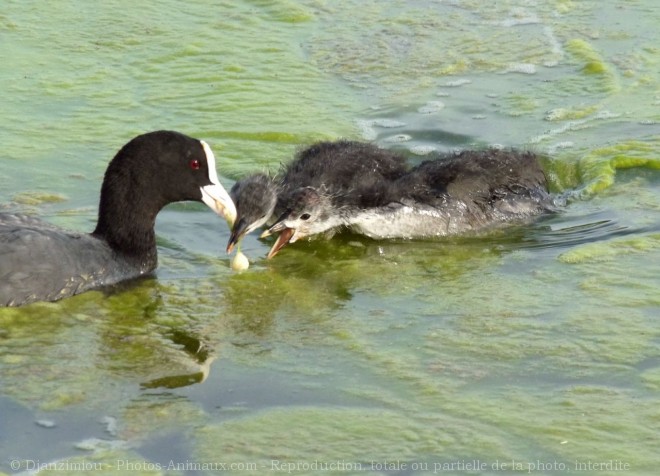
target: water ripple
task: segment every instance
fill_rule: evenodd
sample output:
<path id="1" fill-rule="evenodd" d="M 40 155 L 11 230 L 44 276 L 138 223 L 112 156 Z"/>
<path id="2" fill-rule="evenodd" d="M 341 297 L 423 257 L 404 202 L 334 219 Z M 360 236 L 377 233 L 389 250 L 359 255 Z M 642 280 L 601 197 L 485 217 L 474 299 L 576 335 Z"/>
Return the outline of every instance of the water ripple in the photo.
<path id="1" fill-rule="evenodd" d="M 652 227 L 641 227 L 627 226 L 612 218 L 604 210 L 595 213 L 569 218 L 562 217 L 560 222 L 550 224 L 542 222 L 527 236 L 523 240 L 525 248 L 567 248 L 587 243 L 609 240 L 613 238 L 634 235 L 638 235 L 659 230 L 660 226 Z"/>

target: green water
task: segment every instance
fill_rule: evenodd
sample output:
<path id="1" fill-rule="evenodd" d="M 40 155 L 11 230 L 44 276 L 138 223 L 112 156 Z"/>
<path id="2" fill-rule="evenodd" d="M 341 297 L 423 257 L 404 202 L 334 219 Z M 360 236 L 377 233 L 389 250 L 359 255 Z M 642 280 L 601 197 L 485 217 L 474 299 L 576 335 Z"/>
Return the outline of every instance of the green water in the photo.
<path id="1" fill-rule="evenodd" d="M 102 2 L 5 2 L 0 10 L 2 112 L 0 120 L 0 210 L 36 213 L 59 225 L 81 230 L 93 229 L 101 177 L 109 158 L 134 135 L 154 129 L 173 128 L 210 142 L 225 186 L 255 168 L 274 170 L 300 146 L 322 138 L 351 137 L 417 153 L 494 144 L 527 147 L 550 156 L 544 165 L 555 192 L 570 194 L 562 213 L 480 238 L 456 238 L 434 242 L 377 242 L 347 235 L 328 242 L 295 243 L 269 262 L 264 258 L 270 244 L 249 236 L 242 248 L 253 262 L 247 273 L 233 273 L 223 251 L 229 235 L 225 224 L 200 204 L 175 205 L 160 213 L 157 225 L 160 263 L 156 276 L 108 294 L 92 292 L 62 301 L 0 311 L 0 474 L 32 469 L 38 463 L 61 462 L 65 473 L 216 474 L 226 468 L 236 474 L 520 474 L 621 474 L 653 474 L 660 465 L 660 94 L 659 6 L 652 0 L 618 2 L 332 1 L 132 2 L 117 0 Z"/>

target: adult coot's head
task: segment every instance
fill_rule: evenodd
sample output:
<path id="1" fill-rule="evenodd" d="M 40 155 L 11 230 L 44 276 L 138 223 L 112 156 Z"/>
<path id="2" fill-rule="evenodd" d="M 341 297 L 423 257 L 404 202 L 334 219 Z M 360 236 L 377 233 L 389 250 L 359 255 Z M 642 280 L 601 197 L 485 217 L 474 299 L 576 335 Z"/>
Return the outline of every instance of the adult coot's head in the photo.
<path id="1" fill-rule="evenodd" d="M 54 301 L 92 289 L 110 285 L 151 272 L 158 265 L 154 226 L 157 213 L 168 203 L 190 200 L 203 202 L 231 223 L 235 220 L 236 210 L 231 198 L 218 180 L 214 156 L 209 146 L 204 142 L 173 131 L 157 131 L 138 136 L 123 147 L 109 164 L 102 184 L 97 226 L 92 234 L 86 234 L 66 231 L 35 218 L 22 215 L 0 213 L 0 306 L 17 306 L 36 301 Z"/>
<path id="2" fill-rule="evenodd" d="M 277 188 L 273 180 L 267 174 L 259 173 L 245 178 L 237 182 L 230 191 L 230 195 L 236 207 L 237 215 L 231 231 L 231 235 L 227 247 L 227 254 L 231 252 L 244 236 L 265 224 L 272 214 L 277 202 Z"/>
<path id="3" fill-rule="evenodd" d="M 111 246 L 128 253 L 140 253 L 144 247 L 152 247 L 142 235 L 131 232 L 143 225 L 152 231 L 157 213 L 167 204 L 187 200 L 203 202 L 232 224 L 235 219 L 236 209 L 230 197 L 218 180 L 213 153 L 207 143 L 173 131 L 156 131 L 135 137 L 118 152 L 107 168 L 101 191 L 98 224 L 93 234 L 104 237 Z"/>

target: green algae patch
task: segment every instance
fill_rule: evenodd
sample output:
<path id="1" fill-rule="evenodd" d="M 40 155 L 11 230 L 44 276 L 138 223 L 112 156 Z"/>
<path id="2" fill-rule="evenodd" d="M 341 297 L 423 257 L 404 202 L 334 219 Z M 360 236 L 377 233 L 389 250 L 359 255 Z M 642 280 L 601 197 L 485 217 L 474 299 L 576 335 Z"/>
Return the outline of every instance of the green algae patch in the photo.
<path id="1" fill-rule="evenodd" d="M 601 306 L 609 305 L 615 308 L 623 308 L 622 315 L 627 316 L 634 309 L 641 310 L 652 310 L 660 305 L 660 296 L 657 291 L 659 271 L 657 265 L 658 249 L 641 253 L 632 253 L 610 261 L 590 262 L 576 267 L 575 271 L 580 274 L 581 279 L 578 285 L 584 296 L 593 296 Z M 651 330 L 647 329 L 644 335 Z"/>
<path id="2" fill-rule="evenodd" d="M 289 0 L 248 0 L 248 3 L 258 6 L 260 8 L 267 14 L 276 21 L 287 23 L 299 23 L 308 22 L 314 20 L 314 14 L 309 10 L 302 6 L 297 2 Z"/>
<path id="3" fill-rule="evenodd" d="M 211 460 L 221 454 L 226 461 L 249 461 L 257 464 L 258 470 L 249 474 L 260 474 L 273 469 L 272 464 L 297 464 L 301 465 L 339 463 L 350 466 L 327 468 L 327 474 L 354 474 L 375 471 L 370 462 L 399 461 L 424 461 L 440 455 L 447 458 L 461 454 L 486 454 L 501 458 L 506 452 L 496 439 L 482 433 L 478 425 L 472 425 L 460 419 L 438 415 L 426 415 L 418 419 L 393 410 L 372 408 L 326 407 L 305 407 L 275 408 L 254 414 L 249 417 L 231 419 L 215 425 L 209 425 L 196 432 L 196 458 L 202 461 Z M 303 473 L 313 472 L 313 468 L 300 466 Z M 445 453 L 451 447 L 452 454 Z"/>
<path id="4" fill-rule="evenodd" d="M 128 403 L 122 412 L 121 424 L 118 430 L 118 436 L 124 440 L 135 441 L 142 441 L 160 434 L 165 434 L 176 431 L 183 427 L 190 425 L 195 426 L 203 424 L 208 416 L 201 408 L 186 399 L 173 397 L 155 398 L 147 394 L 138 396 Z"/>
<path id="5" fill-rule="evenodd" d="M 455 404 L 475 417 L 490 422 L 493 426 L 518 435 L 524 435 L 528 444 L 532 449 L 532 461 L 546 455 L 557 461 L 564 461 L 571 465 L 575 462 L 592 461 L 607 461 L 614 458 L 629 464 L 629 469 L 640 474 L 657 467 L 657 451 L 650 445 L 640 445 L 633 442 L 654 440 L 657 435 L 657 424 L 660 414 L 657 408 L 657 399 L 635 398 L 633 391 L 596 385 L 581 384 L 565 386 L 537 386 L 533 384 L 523 387 L 501 386 L 498 392 L 473 392 Z"/>
<path id="6" fill-rule="evenodd" d="M 504 111 L 508 114 L 513 117 L 521 116 L 530 114 L 538 109 L 540 104 L 538 99 L 532 96 L 524 95 L 517 93 L 509 95 L 505 98 L 506 104 Z"/>
<path id="7" fill-rule="evenodd" d="M 631 238 L 610 240 L 605 242 L 599 242 L 591 243 L 577 247 L 559 255 L 559 261 L 569 264 L 577 264 L 602 261 L 610 261 L 625 255 L 636 253 L 642 253 L 660 248 L 660 234 L 651 234 L 646 236 Z"/>
<path id="8" fill-rule="evenodd" d="M 69 198 L 64 195 L 55 193 L 34 191 L 32 192 L 22 192 L 14 195 L 12 200 L 16 203 L 21 205 L 32 206 L 40 205 L 48 203 L 58 203 L 66 201 Z"/>
<path id="9" fill-rule="evenodd" d="M 574 189 L 581 185 L 581 178 L 577 161 L 565 160 L 559 159 L 548 159 L 542 160 L 544 170 L 548 183 L 549 190 L 553 193 L 562 192 L 568 190 Z"/>
<path id="10" fill-rule="evenodd" d="M 176 463 L 158 463 L 147 459 L 133 451 L 122 449 L 108 449 L 101 447 L 83 456 L 76 456 L 47 462 L 39 461 L 40 466 L 29 473 L 45 475 L 54 474 L 65 476 L 74 476 L 83 474 L 124 475 L 128 472 L 137 476 L 151 476 L 168 475 L 175 476 L 184 474 L 184 469 L 177 469 Z"/>
<path id="11" fill-rule="evenodd" d="M 62 304 L 48 303 L 38 303 L 20 308 L 0 309 L 0 325 L 7 339 L 1 341 L 0 356 L 4 357 L 0 381 L 6 393 L 23 402 L 28 402 L 44 410 L 55 410 L 84 403 L 99 385 L 98 374 L 89 361 L 79 361 L 82 355 L 94 355 L 96 339 L 92 337 L 94 326 L 89 327 L 81 325 L 77 317 L 81 312 L 88 312 L 92 309 L 86 306 L 98 298 L 98 293 L 88 293 L 79 299 L 65 300 Z M 76 310 L 75 302 L 81 305 Z"/>
<path id="12" fill-rule="evenodd" d="M 49 396 L 48 400 L 41 405 L 41 409 L 45 411 L 52 411 L 64 408 L 65 407 L 83 403 L 88 398 L 86 392 L 79 390 L 76 387 L 71 389 L 63 389 L 55 392 Z"/>
<path id="13" fill-rule="evenodd" d="M 553 122 L 557 121 L 574 120 L 583 119 L 597 112 L 601 107 L 598 105 L 587 105 L 589 106 L 575 107 L 557 108 L 553 109 L 546 114 L 545 120 Z"/>
<path id="14" fill-rule="evenodd" d="M 152 382 L 169 377 L 165 382 L 177 382 L 176 377 L 188 375 L 192 378 L 202 372 L 208 356 L 203 352 L 200 336 L 184 317 L 185 313 L 172 304 L 167 311 L 160 314 L 163 304 L 157 295 L 159 290 L 154 281 L 146 281 L 143 286 L 107 298 L 100 292 L 90 292 L 55 303 L 39 303 L 19 308 L 0 309 L 0 361 L 2 365 L 1 383 L 7 394 L 22 402 L 27 402 L 44 411 L 65 410 L 70 407 L 87 408 L 98 405 L 105 406 L 122 392 L 123 386 Z M 99 397 L 97 389 L 104 386 L 112 388 Z M 124 385 L 112 385 L 110 381 Z"/>
<path id="15" fill-rule="evenodd" d="M 599 80 L 597 88 L 602 91 L 612 93 L 619 91 L 621 88 L 616 76 L 599 52 L 590 44 L 586 41 L 581 39 L 575 39 L 567 41 L 565 45 L 566 50 L 574 56 L 579 61 L 583 62 L 582 72 L 586 75 L 597 77 Z"/>
<path id="16" fill-rule="evenodd" d="M 646 387 L 653 391 L 660 391 L 660 367 L 654 367 L 656 368 L 647 369 L 641 373 L 641 377 L 642 381 Z"/>
<path id="17" fill-rule="evenodd" d="M 579 161 L 579 171 L 584 186 L 582 193 L 587 196 L 600 192 L 610 187 L 614 183 L 616 170 L 637 167 L 643 167 L 653 169 L 660 169 L 660 139 L 656 138 L 646 142 L 640 141 L 629 141 L 606 147 L 596 149 L 583 156 Z"/>
<path id="18" fill-rule="evenodd" d="M 315 142 L 321 140 L 331 140 L 337 138 L 318 133 L 314 134 L 300 134 L 287 132 L 265 131 L 249 132 L 251 131 L 238 131 L 224 130 L 210 133 L 217 137 L 227 139 L 239 139 L 248 141 L 271 142 L 281 144 L 301 144 Z"/>
<path id="19" fill-rule="evenodd" d="M 560 0 L 555 3 L 555 7 L 559 13 L 564 14 L 570 13 L 572 11 L 576 8 L 575 2 L 571 0 Z"/>
<path id="20" fill-rule="evenodd" d="M 315 23 L 316 31 L 303 45 L 311 60 L 321 69 L 344 79 L 354 87 L 382 94 L 395 101 L 405 103 L 421 91 L 436 86 L 439 79 L 454 74 L 493 72 L 506 72 L 512 65 L 523 64 L 532 65 L 557 64 L 562 53 L 548 39 L 542 28 L 533 27 L 512 29 L 527 13 L 503 4 L 491 4 L 487 10 L 479 2 L 465 2 L 459 10 L 448 4 L 434 3 L 429 16 L 430 7 L 425 5 L 393 4 L 389 2 L 365 1 L 351 8 L 325 4 L 328 14 L 319 16 Z M 551 5 L 538 5 L 534 15 L 549 16 L 554 13 Z M 466 28 L 461 30 L 461 35 L 456 35 L 456 25 L 473 25 L 476 20 L 488 28 Z M 359 32 L 352 28 L 356 24 L 360 25 Z"/>
<path id="21" fill-rule="evenodd" d="M 563 339 L 561 343 L 569 352 L 563 355 L 561 359 L 553 359 L 553 368 L 562 369 L 564 375 L 573 375 L 579 377 L 607 374 L 614 379 L 619 377 L 654 353 L 657 334 L 653 329 L 654 325 L 653 320 L 644 310 L 632 307 L 625 312 L 608 308 L 595 314 L 587 304 L 577 304 L 573 310 L 568 310 L 562 325 L 570 336 Z M 618 299 L 626 300 L 624 295 Z"/>

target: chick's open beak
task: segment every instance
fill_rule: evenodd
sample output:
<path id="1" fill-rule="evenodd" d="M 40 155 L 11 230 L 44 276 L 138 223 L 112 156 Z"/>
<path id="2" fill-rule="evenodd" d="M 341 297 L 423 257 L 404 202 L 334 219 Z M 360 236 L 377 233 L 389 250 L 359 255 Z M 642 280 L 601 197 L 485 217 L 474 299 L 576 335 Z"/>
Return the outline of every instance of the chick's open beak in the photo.
<path id="1" fill-rule="evenodd" d="M 271 248 L 267 256 L 268 260 L 269 259 L 273 258 L 291 239 L 295 234 L 296 230 L 294 229 L 283 226 L 283 228 L 276 241 Z M 272 228 L 268 230 L 269 232 Z"/>

